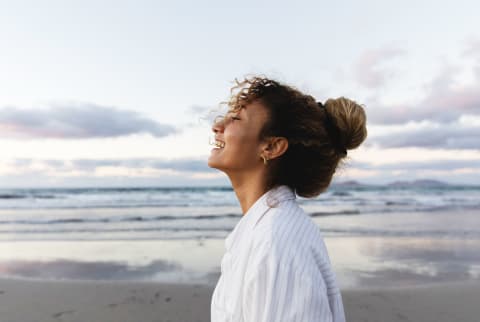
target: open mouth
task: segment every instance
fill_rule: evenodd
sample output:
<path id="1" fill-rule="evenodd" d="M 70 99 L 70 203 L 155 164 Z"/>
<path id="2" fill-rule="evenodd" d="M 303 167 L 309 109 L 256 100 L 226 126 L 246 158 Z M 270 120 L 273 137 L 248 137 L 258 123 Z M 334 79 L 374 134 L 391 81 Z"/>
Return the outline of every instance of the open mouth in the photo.
<path id="1" fill-rule="evenodd" d="M 215 140 L 214 145 L 218 148 L 223 148 L 225 147 L 225 143 L 221 141 L 217 140 Z"/>
<path id="2" fill-rule="evenodd" d="M 222 141 L 217 139 L 212 136 L 213 137 L 209 137 L 209 144 L 216 147 L 216 148 L 221 149 L 225 147 L 225 142 Z"/>

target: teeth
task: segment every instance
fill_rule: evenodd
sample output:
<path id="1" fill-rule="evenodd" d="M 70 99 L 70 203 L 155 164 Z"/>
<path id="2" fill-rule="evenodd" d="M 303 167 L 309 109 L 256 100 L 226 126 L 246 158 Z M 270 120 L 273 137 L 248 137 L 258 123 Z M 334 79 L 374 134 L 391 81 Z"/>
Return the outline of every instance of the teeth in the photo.
<path id="1" fill-rule="evenodd" d="M 212 137 L 210 138 L 209 139 L 209 144 L 218 148 L 223 148 L 225 147 L 225 143 L 219 140 L 217 140 Z"/>

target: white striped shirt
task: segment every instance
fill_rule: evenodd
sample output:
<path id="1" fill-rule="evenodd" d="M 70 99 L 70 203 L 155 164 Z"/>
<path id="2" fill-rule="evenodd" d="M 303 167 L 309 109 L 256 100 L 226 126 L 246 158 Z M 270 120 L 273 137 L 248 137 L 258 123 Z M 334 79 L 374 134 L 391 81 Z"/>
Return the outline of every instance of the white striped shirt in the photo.
<path id="1" fill-rule="evenodd" d="M 211 322 L 280 322 L 284 321 L 293 322 L 344 322 L 345 318 L 341 294 L 331 267 L 329 257 L 319 228 L 299 206 L 295 200 L 295 195 L 289 187 L 281 186 L 271 190 L 258 199 L 236 225 L 225 241 L 226 251 L 221 262 L 221 275 L 213 294 L 211 304 Z"/>

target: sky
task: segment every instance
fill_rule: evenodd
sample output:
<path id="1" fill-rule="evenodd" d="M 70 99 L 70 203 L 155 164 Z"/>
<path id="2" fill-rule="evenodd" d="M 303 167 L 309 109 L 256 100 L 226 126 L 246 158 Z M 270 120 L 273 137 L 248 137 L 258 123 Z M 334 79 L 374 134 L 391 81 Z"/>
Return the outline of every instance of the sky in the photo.
<path id="1" fill-rule="evenodd" d="M 355 180 L 366 183 L 380 184 L 402 180 L 434 179 L 457 184 L 479 184 L 480 174 L 480 4 L 475 1 L 240 1 L 69 1 L 0 1 L 0 188 L 24 187 L 228 185 L 225 175 L 208 167 L 210 120 L 218 111 L 219 103 L 228 99 L 234 80 L 253 75 L 263 75 L 295 87 L 321 101 L 343 95 L 364 105 L 367 115 L 368 139 L 358 149 L 350 151 L 348 158 L 335 177 L 336 181 Z"/>

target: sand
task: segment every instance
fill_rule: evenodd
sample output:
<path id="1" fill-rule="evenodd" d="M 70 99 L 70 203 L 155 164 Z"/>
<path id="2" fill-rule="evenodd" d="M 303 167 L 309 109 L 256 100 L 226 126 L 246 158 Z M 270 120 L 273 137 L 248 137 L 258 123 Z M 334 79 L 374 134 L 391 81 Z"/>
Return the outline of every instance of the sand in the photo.
<path id="1" fill-rule="evenodd" d="M 448 283 L 431 286 L 406 287 L 393 289 L 376 289 L 350 290 L 342 292 L 347 319 L 347 321 L 354 322 L 366 321 L 373 322 L 401 321 L 430 322 L 480 322 L 480 281 L 473 283 Z"/>
<path id="2" fill-rule="evenodd" d="M 112 322 L 186 321 L 191 322 L 209 321 L 210 299 L 213 286 L 178 284 L 162 284 L 150 282 L 114 282 L 40 281 L 8 279 L 0 279 L 0 322 L 41 322 L 45 321 Z M 390 289 L 359 289 L 342 291 L 348 322 L 363 321 L 391 321 L 480 322 L 480 281 L 473 283 L 454 283 L 431 286 L 409 287 Z"/>

